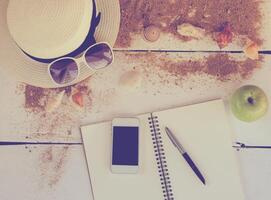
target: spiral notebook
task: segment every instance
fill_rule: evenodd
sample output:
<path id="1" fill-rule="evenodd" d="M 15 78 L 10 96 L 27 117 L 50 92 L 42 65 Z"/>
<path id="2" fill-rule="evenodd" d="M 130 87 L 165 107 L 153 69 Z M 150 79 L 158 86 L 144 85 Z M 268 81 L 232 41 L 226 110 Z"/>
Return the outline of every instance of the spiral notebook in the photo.
<path id="1" fill-rule="evenodd" d="M 215 100 L 209 102 L 157 112 L 150 113 L 138 116 L 140 120 L 139 159 L 139 174 L 112 174 L 110 170 L 111 134 L 111 122 L 100 123 L 81 127 L 84 146 L 92 188 L 94 200 L 184 200 L 244 200 L 244 196 L 240 179 L 239 168 L 234 149 L 232 147 L 232 137 L 225 112 L 224 105 L 222 100 Z M 169 127 L 179 139 L 203 174 L 206 180 L 206 186 L 202 184 L 177 150 L 171 143 L 164 130 L 165 125 Z"/>

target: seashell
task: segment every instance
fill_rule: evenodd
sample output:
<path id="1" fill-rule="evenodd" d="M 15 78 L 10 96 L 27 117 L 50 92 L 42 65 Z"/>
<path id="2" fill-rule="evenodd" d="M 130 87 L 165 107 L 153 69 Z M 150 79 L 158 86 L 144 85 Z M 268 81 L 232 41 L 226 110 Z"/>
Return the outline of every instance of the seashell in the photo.
<path id="1" fill-rule="evenodd" d="M 48 98 L 45 109 L 48 113 L 52 112 L 57 109 L 60 105 L 64 96 L 65 92 L 64 90 L 54 95 L 52 95 Z"/>
<path id="2" fill-rule="evenodd" d="M 151 42 L 154 42 L 158 40 L 160 36 L 161 31 L 157 26 L 151 25 L 147 27 L 144 30 L 143 35 L 144 33 L 144 37 L 147 41 Z"/>
<path id="3" fill-rule="evenodd" d="M 200 39 L 204 37 L 205 35 L 205 30 L 201 28 L 194 26 L 188 23 L 184 23 L 182 24 L 177 26 L 177 31 L 180 35 L 188 37 L 197 38 L 195 39 Z"/>
<path id="4" fill-rule="evenodd" d="M 120 76 L 119 84 L 120 86 L 126 89 L 132 90 L 140 87 L 141 85 L 142 80 L 142 76 L 141 72 L 135 71 L 129 71 L 122 74 L 121 78 Z"/>
<path id="5" fill-rule="evenodd" d="M 245 55 L 249 58 L 253 60 L 255 60 L 259 59 L 259 55 L 258 50 L 259 52 L 259 47 L 255 42 L 251 42 L 245 47 L 244 51 Z"/>
<path id="6" fill-rule="evenodd" d="M 84 111 L 85 104 L 84 101 L 84 97 L 82 92 L 75 88 L 72 88 L 71 94 L 69 98 L 70 101 L 73 107 L 77 109 L 77 110 L 81 112 L 82 111 Z"/>

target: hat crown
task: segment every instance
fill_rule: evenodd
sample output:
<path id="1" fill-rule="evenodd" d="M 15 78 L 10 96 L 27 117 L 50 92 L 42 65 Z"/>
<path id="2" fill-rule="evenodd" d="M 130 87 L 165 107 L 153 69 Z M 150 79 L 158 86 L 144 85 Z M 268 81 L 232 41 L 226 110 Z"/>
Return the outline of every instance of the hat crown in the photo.
<path id="1" fill-rule="evenodd" d="M 7 16 L 7 22 L 10 33 L 12 37 L 19 47 L 27 53 L 35 57 L 47 59 L 59 57 L 70 53 L 81 45 L 86 37 L 90 28 L 90 22 L 92 17 L 93 5 L 91 0 L 10 0 L 8 5 Z"/>

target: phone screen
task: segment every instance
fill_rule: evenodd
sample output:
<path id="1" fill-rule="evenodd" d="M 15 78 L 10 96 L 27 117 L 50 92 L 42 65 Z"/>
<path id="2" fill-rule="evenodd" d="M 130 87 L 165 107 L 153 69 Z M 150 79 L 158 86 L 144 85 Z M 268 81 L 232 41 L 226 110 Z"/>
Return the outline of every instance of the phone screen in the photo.
<path id="1" fill-rule="evenodd" d="M 121 165 L 138 166 L 138 159 L 139 161 L 138 155 L 139 131 L 139 127 L 130 127 L 118 126 L 114 126 L 113 129 L 113 146 L 112 161 L 112 165 Z"/>

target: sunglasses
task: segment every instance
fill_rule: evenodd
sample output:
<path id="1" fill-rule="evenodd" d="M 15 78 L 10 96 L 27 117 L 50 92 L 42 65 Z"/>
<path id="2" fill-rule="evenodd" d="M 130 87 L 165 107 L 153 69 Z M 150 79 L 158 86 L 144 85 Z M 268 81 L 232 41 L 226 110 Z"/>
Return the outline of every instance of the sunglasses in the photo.
<path id="1" fill-rule="evenodd" d="M 87 65 L 87 67 L 88 67 L 94 70 L 98 70 L 104 68 L 108 66 L 113 62 L 114 58 L 113 52 L 112 49 L 108 43 L 102 42 L 101 43 L 97 43 L 89 47 L 83 54 L 83 55 L 78 58 L 68 57 L 64 57 L 56 60 L 49 64 L 48 68 L 48 72 L 51 78 L 56 84 L 61 85 L 68 84 L 74 82 L 78 77 L 80 72 L 80 68 Z"/>

